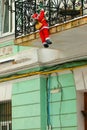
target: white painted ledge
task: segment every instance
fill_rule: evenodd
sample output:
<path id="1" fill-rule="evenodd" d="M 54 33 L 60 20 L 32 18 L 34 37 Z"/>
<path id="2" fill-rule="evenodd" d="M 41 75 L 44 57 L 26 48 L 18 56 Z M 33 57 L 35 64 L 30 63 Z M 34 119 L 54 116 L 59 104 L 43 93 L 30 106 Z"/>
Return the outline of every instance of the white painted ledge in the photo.
<path id="1" fill-rule="evenodd" d="M 18 53 L 15 57 L 15 62 L 18 62 L 16 63 L 21 62 L 22 62 L 26 60 L 29 60 L 31 65 L 31 63 L 33 63 L 37 62 L 44 63 L 53 61 L 58 59 L 63 58 L 65 57 L 62 51 L 53 49 L 43 48 L 31 48 L 27 50 L 25 50 L 23 51 Z"/>
<path id="2" fill-rule="evenodd" d="M 16 54 L 13 58 L 14 60 L 11 65 L 7 66 L 7 63 L 6 65 L 4 64 L 8 62 L 8 61 L 4 63 L 3 64 L 3 65 L 0 70 L 0 76 L 6 75 L 8 74 L 12 74 L 16 72 L 19 72 L 20 71 L 29 69 L 34 68 L 45 65 L 48 63 L 53 63 L 57 60 L 62 59 L 60 58 L 64 58 L 64 56 L 62 52 L 62 51 L 52 49 L 42 48 L 43 49 L 39 48 L 30 48 L 30 49 L 22 51 Z M 9 61 L 9 58 L 8 59 Z"/>

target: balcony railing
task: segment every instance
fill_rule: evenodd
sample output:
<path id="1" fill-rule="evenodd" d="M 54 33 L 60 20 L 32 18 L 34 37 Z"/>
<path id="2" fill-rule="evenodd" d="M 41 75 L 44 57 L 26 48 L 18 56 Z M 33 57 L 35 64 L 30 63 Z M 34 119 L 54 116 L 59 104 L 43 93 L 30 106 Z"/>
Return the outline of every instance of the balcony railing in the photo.
<path id="1" fill-rule="evenodd" d="M 49 25 L 50 26 L 54 26 L 54 25 L 62 23 L 71 19 L 73 19 L 77 17 L 79 17 L 83 15 L 86 15 L 87 13 L 87 0 L 43 0 L 43 7 L 46 13 L 45 14 L 46 20 L 48 21 Z M 35 27 L 32 23 L 34 22 L 31 16 L 32 16 L 32 14 L 38 10 L 40 6 L 39 1 L 40 0 L 26 0 L 20 1 L 22 0 L 17 0 L 15 3 L 15 37 L 23 36 L 31 33 L 36 31 L 35 28 Z"/>

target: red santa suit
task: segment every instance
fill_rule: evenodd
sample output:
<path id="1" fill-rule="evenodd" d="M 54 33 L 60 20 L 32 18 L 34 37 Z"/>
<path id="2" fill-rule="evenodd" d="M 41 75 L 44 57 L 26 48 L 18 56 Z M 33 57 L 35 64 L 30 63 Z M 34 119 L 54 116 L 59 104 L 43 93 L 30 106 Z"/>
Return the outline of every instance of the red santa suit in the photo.
<path id="1" fill-rule="evenodd" d="M 45 13 L 43 9 L 42 8 L 39 14 L 36 13 L 32 16 L 33 18 L 41 23 L 42 23 L 42 25 L 40 29 L 39 30 L 40 37 L 42 42 L 44 46 L 45 47 L 49 47 L 49 44 L 53 44 L 52 43 L 50 40 L 49 33 L 49 29 L 48 24 L 45 18 Z"/>

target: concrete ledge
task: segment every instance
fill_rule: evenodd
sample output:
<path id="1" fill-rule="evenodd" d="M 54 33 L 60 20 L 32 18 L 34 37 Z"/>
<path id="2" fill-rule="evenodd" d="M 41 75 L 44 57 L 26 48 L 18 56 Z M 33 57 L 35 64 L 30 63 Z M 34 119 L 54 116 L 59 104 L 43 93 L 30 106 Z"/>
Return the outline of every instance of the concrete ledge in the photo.
<path id="1" fill-rule="evenodd" d="M 29 63 L 31 64 L 36 62 L 43 63 L 49 62 L 59 59 L 66 57 L 65 56 L 62 51 L 53 49 L 38 48 L 35 47 L 34 49 L 33 47 L 27 50 L 25 50 L 16 54 L 14 60 L 15 58 L 15 63 L 19 63 L 27 61 L 31 62 Z"/>
<path id="2" fill-rule="evenodd" d="M 50 62 L 54 63 L 54 61 L 59 59 L 64 58 L 65 55 L 60 51 L 58 50 L 51 49 L 47 49 L 41 48 L 43 49 L 38 48 L 34 47 L 36 48 L 31 48 L 27 50 L 22 51 L 18 53 L 13 57 L 14 59 L 14 63 L 12 65 L 3 67 L 4 68 L 0 69 L 0 76 L 3 76 L 9 74 L 7 75 L 12 74 L 13 74 L 13 73 L 28 69 L 35 68 L 38 66 L 39 68 L 40 64 L 42 66 L 44 66 L 44 64 L 46 65 L 48 63 L 52 63 Z"/>
<path id="3" fill-rule="evenodd" d="M 65 22 L 61 24 L 56 24 L 55 26 L 51 27 L 50 28 L 50 34 L 59 33 L 59 32 L 67 30 L 73 28 L 84 25 L 85 24 L 87 24 L 87 15 L 83 16 L 82 18 L 82 16 L 78 18 L 76 18 L 72 20 Z M 38 30 L 37 32 L 24 36 L 22 36 L 18 38 L 17 37 L 14 41 L 15 45 L 28 46 L 32 44 L 33 40 L 40 38 L 39 37 L 39 35 Z"/>

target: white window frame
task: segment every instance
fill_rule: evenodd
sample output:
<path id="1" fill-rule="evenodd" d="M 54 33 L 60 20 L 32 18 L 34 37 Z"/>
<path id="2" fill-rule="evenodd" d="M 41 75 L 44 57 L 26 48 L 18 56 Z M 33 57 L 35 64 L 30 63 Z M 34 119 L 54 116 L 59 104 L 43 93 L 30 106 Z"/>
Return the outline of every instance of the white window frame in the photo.
<path id="1" fill-rule="evenodd" d="M 9 11 L 9 28 L 8 32 L 4 32 L 4 27 L 5 13 L 5 6 L 7 5 L 4 4 L 5 0 L 2 0 L 2 30 L 1 35 L 3 36 L 8 35 L 14 33 L 15 29 L 15 12 L 13 12 Z M 15 0 L 14 1 L 12 0 L 12 10 L 15 10 Z M 9 4 L 11 4 L 11 0 L 7 0 L 9 1 Z"/>

